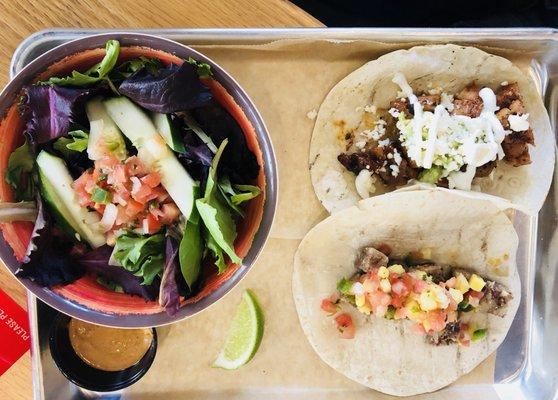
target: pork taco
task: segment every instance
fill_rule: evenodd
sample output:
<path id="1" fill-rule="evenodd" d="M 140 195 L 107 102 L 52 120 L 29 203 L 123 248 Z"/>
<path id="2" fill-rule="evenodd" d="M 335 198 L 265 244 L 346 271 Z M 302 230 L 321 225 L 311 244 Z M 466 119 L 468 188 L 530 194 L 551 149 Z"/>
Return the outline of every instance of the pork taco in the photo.
<path id="1" fill-rule="evenodd" d="M 411 182 L 419 181 L 453 189 L 475 190 L 503 197 L 536 213 L 541 207 L 551 182 L 554 154 L 553 136 L 546 111 L 533 81 L 509 60 L 474 48 L 451 45 L 433 45 L 392 52 L 366 64 L 346 77 L 331 90 L 321 106 L 313 133 L 310 152 L 310 165 L 312 180 L 317 196 L 328 211 L 333 212 L 354 204 L 360 199 L 384 193 Z"/>
<path id="2" fill-rule="evenodd" d="M 365 200 L 328 218 L 312 229 L 302 241 L 296 254 L 293 276 L 293 293 L 301 325 L 313 348 L 326 363 L 349 378 L 369 387 L 388 394 L 404 396 L 430 392 L 446 386 L 472 370 L 502 343 L 512 323 L 520 301 L 521 289 L 516 266 L 517 235 L 505 211 L 488 199 L 463 196 L 457 191 L 434 189 L 393 193 Z M 417 210 L 422 212 L 401 214 L 402 209 Z"/>

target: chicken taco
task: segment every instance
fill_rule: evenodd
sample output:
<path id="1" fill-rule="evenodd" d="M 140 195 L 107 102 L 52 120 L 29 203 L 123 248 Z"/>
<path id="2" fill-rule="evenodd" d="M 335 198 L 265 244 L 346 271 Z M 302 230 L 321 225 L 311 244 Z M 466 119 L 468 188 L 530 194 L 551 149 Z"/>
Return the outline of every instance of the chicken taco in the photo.
<path id="1" fill-rule="evenodd" d="M 519 305 L 521 293 L 520 281 L 516 268 L 517 235 L 505 211 L 487 198 L 464 196 L 458 191 L 432 189 L 393 193 L 365 200 L 328 218 L 312 229 L 302 241 L 296 254 L 293 276 L 293 293 L 301 325 L 313 348 L 326 363 L 351 379 L 376 390 L 393 395 L 412 395 L 434 391 L 451 383 L 470 371 L 497 349 L 507 334 Z M 403 208 L 422 212 L 402 214 Z"/>
<path id="2" fill-rule="evenodd" d="M 310 153 L 311 175 L 316 194 L 328 211 L 334 212 L 354 204 L 360 199 L 384 193 L 415 180 L 453 189 L 475 190 L 502 197 L 522 206 L 531 212 L 537 212 L 541 207 L 551 182 L 554 154 L 553 137 L 547 113 L 535 85 L 518 67 L 506 59 L 474 48 L 451 45 L 434 45 L 392 52 L 366 64 L 346 77 L 331 90 L 321 106 L 313 133 Z"/>

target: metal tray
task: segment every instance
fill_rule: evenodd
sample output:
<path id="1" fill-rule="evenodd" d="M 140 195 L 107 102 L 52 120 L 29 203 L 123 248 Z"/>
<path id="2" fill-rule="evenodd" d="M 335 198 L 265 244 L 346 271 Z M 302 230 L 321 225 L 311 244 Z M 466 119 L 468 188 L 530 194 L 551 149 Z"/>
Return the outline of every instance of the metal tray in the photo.
<path id="1" fill-rule="evenodd" d="M 506 339 L 497 352 L 493 385 L 475 385 L 471 392 L 482 398 L 521 399 L 558 399 L 558 337 L 553 332 L 558 326 L 558 281 L 558 238 L 557 231 L 558 209 L 557 175 L 546 202 L 538 217 L 530 217 L 519 214 L 514 222 L 520 238 L 518 261 L 523 296 L 518 313 Z M 320 29 L 201 29 L 145 30 L 138 31 L 158 35 L 191 45 L 214 44 L 262 44 L 282 39 L 320 39 L 336 41 L 365 40 L 400 43 L 451 42 L 514 49 L 533 54 L 531 73 L 546 104 L 555 132 L 558 112 L 558 31 L 551 29 L 380 29 L 356 28 Z M 50 357 L 48 346 L 48 331 L 56 311 L 29 295 L 29 314 L 32 330 L 32 347 L 34 399 L 61 399 L 98 398 L 83 394 L 63 377 Z M 55 29 L 36 33 L 22 42 L 13 55 L 10 72 L 12 76 L 32 60 L 44 52 L 66 41 L 108 30 L 83 30 Z M 104 398 L 132 398 L 124 391 L 119 394 Z M 297 398 L 307 398 L 309 391 L 301 391 Z M 275 395 L 282 389 L 276 388 Z"/>

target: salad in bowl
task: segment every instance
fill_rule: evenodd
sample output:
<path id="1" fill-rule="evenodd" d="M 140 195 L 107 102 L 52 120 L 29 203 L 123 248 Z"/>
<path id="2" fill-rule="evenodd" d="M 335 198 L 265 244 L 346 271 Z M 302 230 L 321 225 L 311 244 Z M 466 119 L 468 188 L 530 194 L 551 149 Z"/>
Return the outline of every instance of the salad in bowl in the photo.
<path id="1" fill-rule="evenodd" d="M 222 82 L 222 77 L 242 101 L 249 101 L 228 75 L 203 56 L 179 44 L 146 35 L 153 42 L 147 47 L 126 44 L 105 35 L 105 46 L 78 51 L 56 62 L 23 85 L 0 125 L 0 173 L 4 177 L 0 185 L 0 219 L 4 245 L 2 256 L 7 265 L 27 287 L 49 304 L 77 317 L 108 325 L 137 326 L 171 322 L 199 311 L 219 298 L 246 273 L 243 258 L 249 255 L 255 235 L 260 235 L 251 262 L 262 245 L 270 226 L 259 229 L 263 214 L 271 212 L 266 201 L 267 148 L 266 135 L 254 128 L 263 126 L 255 109 L 250 110 L 250 117 Z M 188 50 L 188 57 L 171 54 L 175 47 Z M 154 50 L 158 41 L 172 49 Z"/>

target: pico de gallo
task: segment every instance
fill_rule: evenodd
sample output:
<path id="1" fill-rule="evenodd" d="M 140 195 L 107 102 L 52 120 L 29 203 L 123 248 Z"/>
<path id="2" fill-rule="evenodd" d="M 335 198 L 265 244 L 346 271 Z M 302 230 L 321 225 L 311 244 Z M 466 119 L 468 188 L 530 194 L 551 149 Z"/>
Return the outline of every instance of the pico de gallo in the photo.
<path id="1" fill-rule="evenodd" d="M 407 320 L 413 322 L 412 331 L 425 336 L 428 342 L 434 345 L 445 345 L 453 343 L 467 347 L 471 342 L 483 339 L 488 333 L 486 327 L 475 324 L 467 317 L 479 311 L 500 316 L 505 315 L 507 305 L 512 298 L 512 294 L 501 284 L 484 278 L 473 272 L 463 269 L 437 265 L 427 260 L 432 250 L 427 249 L 411 254 L 403 260 L 390 260 L 388 257 L 391 252 L 390 246 L 383 244 L 376 248 L 369 246 L 362 249 L 354 264 L 358 272 L 348 279 L 344 278 L 339 281 L 336 292 L 321 302 L 321 309 L 328 315 L 335 316 L 334 321 L 341 337 L 347 339 L 353 339 L 357 330 L 350 313 L 340 312 L 342 303 L 349 304 L 360 313 L 394 321 Z"/>

